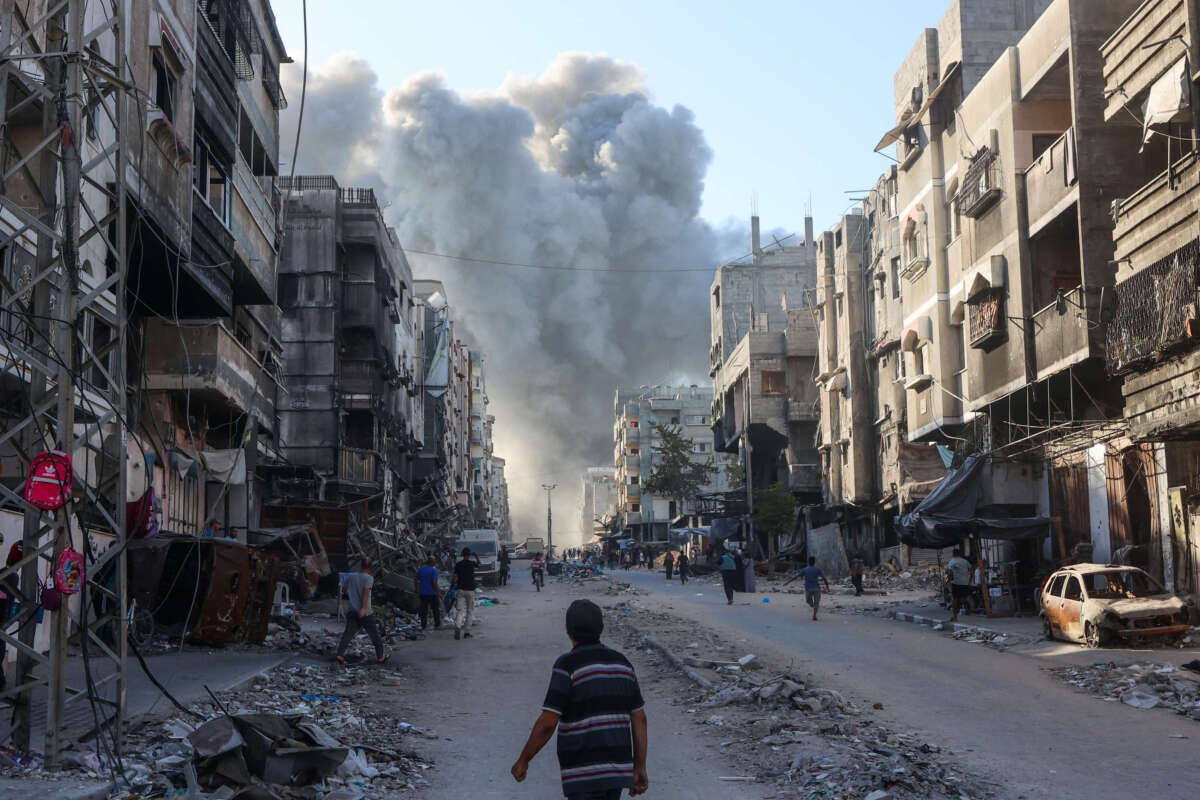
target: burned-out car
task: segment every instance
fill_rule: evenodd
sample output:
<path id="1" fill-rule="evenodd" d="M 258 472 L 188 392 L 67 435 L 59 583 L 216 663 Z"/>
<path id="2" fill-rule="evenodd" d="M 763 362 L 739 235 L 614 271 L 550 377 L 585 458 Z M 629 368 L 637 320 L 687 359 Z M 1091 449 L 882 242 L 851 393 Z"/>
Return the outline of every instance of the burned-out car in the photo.
<path id="1" fill-rule="evenodd" d="M 1040 598 L 1041 614 L 1046 637 L 1084 643 L 1093 648 L 1119 641 L 1134 641 L 1152 637 L 1181 637 L 1190 629 L 1188 608 L 1182 600 L 1159 586 L 1150 575 L 1137 567 L 1099 564 L 1077 564 L 1063 568 L 1052 574 L 1045 584 Z"/>

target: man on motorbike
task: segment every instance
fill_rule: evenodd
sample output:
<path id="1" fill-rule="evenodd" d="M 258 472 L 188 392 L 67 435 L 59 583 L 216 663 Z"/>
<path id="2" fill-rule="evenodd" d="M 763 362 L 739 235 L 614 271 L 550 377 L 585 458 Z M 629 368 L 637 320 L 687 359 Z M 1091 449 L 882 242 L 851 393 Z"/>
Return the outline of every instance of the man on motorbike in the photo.
<path id="1" fill-rule="evenodd" d="M 544 577 L 545 563 L 541 552 L 537 552 L 531 561 L 531 565 L 532 578 L 536 588 L 539 592 L 544 584 Z"/>

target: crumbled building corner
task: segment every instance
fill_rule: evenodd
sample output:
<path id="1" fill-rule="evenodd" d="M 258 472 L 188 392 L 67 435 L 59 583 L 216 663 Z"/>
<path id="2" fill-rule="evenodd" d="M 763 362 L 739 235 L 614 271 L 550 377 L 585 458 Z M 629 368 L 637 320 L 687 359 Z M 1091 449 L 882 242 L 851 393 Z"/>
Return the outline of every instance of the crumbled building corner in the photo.
<path id="1" fill-rule="evenodd" d="M 720 751 L 722 757 L 740 765 L 741 771 L 727 780 L 775 785 L 778 798 L 885 798 L 903 800 L 921 798 L 989 798 L 997 795 L 996 786 L 956 767 L 954 755 L 918 732 L 896 731 L 874 719 L 871 711 L 882 710 L 883 704 L 861 701 L 819 684 L 811 674 L 801 674 L 716 633 L 669 613 L 644 608 L 635 600 L 611 604 L 606 611 L 610 634 L 634 661 L 644 684 L 671 683 L 670 693 Z M 686 666 L 681 670 L 671 666 L 677 662 Z"/>

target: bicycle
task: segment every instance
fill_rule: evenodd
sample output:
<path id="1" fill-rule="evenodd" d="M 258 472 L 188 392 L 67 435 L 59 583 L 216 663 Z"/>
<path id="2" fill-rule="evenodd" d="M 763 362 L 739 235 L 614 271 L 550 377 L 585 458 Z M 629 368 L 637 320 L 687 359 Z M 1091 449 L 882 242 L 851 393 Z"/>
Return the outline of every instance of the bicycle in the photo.
<path id="1" fill-rule="evenodd" d="M 533 570 L 532 579 L 534 585 L 539 593 L 544 585 L 544 574 L 542 570 Z"/>

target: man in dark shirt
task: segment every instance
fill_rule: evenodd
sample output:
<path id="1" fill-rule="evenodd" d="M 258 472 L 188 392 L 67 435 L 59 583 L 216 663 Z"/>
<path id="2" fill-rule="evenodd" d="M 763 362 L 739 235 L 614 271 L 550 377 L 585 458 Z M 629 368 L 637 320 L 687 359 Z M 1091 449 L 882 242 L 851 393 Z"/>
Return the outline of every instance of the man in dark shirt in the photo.
<path id="1" fill-rule="evenodd" d="M 462 635 L 471 639 L 470 626 L 475 622 L 475 596 L 476 584 L 475 571 L 480 562 L 479 556 L 464 546 L 461 560 L 455 564 L 451 588 L 456 588 L 456 608 L 453 618 L 455 629 L 455 639 L 459 640 Z"/>
<path id="2" fill-rule="evenodd" d="M 556 659 L 542 711 L 511 773 L 519 783 L 525 779 L 529 763 L 558 730 L 557 750 L 563 789 L 568 800 L 619 800 L 623 789 L 629 788 L 631 797 L 644 793 L 649 788 L 646 769 L 647 723 L 640 688 L 631 663 L 620 653 L 600 643 L 603 621 L 601 609 L 589 600 L 575 600 L 566 613 L 566 629 L 574 649 Z"/>

